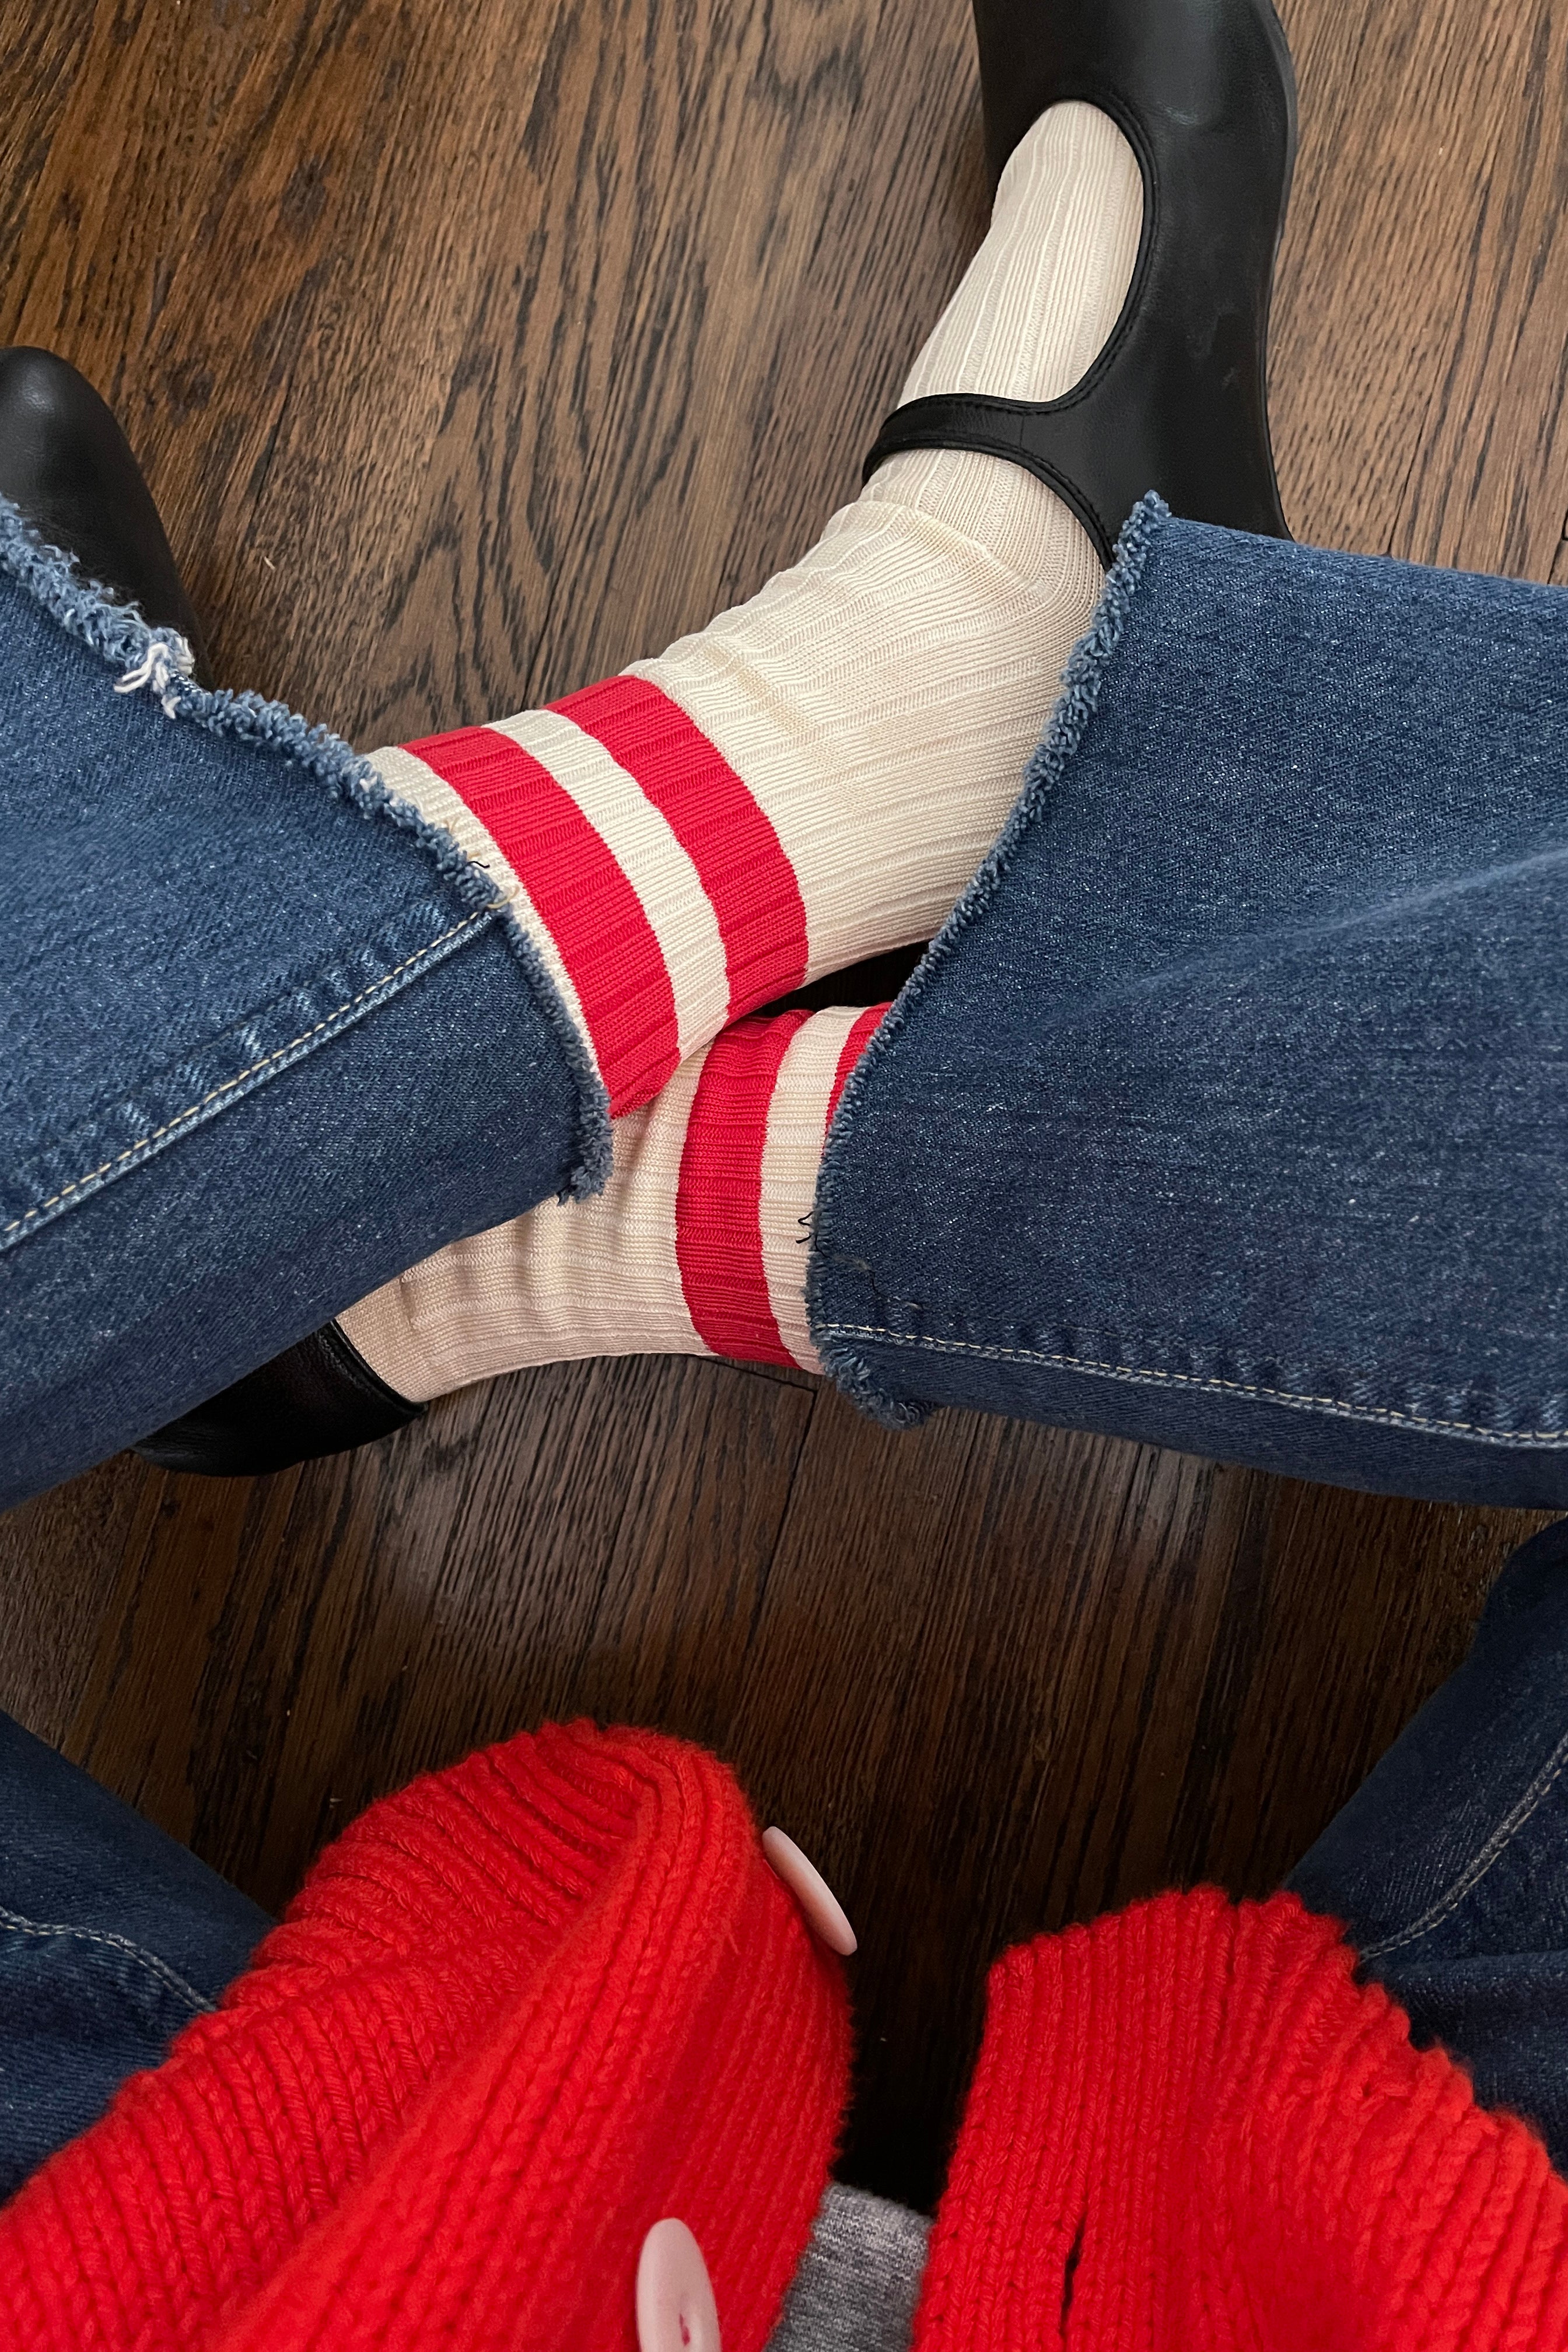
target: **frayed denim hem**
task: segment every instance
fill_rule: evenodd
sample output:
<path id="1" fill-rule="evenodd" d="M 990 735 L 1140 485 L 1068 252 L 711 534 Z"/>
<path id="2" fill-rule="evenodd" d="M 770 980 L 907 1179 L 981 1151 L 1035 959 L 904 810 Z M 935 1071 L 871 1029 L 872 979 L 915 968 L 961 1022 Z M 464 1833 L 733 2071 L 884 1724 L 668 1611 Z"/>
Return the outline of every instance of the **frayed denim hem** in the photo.
<path id="1" fill-rule="evenodd" d="M 931 983 L 957 950 L 964 934 L 993 900 L 1020 845 L 1033 827 L 1042 805 L 1057 790 L 1100 704 L 1106 676 L 1153 549 L 1171 518 L 1163 499 L 1151 491 L 1132 511 L 1119 538 L 1115 558 L 1089 628 L 1069 656 L 1044 735 L 1024 772 L 1020 794 L 997 840 L 876 1033 L 847 1083 L 833 1120 L 819 1172 L 813 1219 L 813 1245 L 806 1280 L 807 1323 L 826 1374 L 863 1412 L 886 1428 L 918 1427 L 935 1408 L 889 1393 L 846 1337 L 822 1319 L 826 1264 L 816 1235 L 842 1182 L 857 1102 Z"/>
<path id="2" fill-rule="evenodd" d="M 934 1406 L 898 1396 L 885 1386 L 843 1331 L 833 1328 L 812 1333 L 824 1372 L 867 1417 L 888 1430 L 903 1431 L 921 1426 L 937 1410 Z"/>
<path id="3" fill-rule="evenodd" d="M 1021 845 L 1033 828 L 1043 804 L 1055 794 L 1101 700 L 1107 671 L 1120 645 L 1133 602 L 1156 544 L 1171 519 L 1170 509 L 1152 491 L 1131 511 L 1118 541 L 1115 559 L 1089 631 L 1072 652 L 1063 671 L 1060 689 L 1040 742 L 1024 771 L 1020 793 L 993 848 L 961 897 L 873 1044 L 874 1052 L 927 992 L 932 977 L 955 953 L 963 935 L 994 900 Z"/>
<path id="4" fill-rule="evenodd" d="M 849 1372 L 842 1385 L 885 1426 L 910 1425 L 886 1408 L 903 1363 L 928 1389 L 928 1404 L 1005 1413 L 1009 1418 L 1370 1493 L 1441 1504 L 1563 1511 L 1568 1505 L 1568 1448 L 1550 1429 L 1515 1433 L 1475 1423 L 1460 1414 L 1431 1416 L 1298 1394 L 1273 1383 L 1161 1374 L 1034 1349 L 964 1342 L 871 1324 L 829 1326 L 816 1341 L 823 1362 Z"/>
<path id="5" fill-rule="evenodd" d="M 170 720 L 185 720 L 213 734 L 283 757 L 367 818 L 382 818 L 412 836 L 464 908 L 497 919 L 563 1054 L 578 1097 L 570 1179 L 562 1199 L 585 1199 L 603 1190 L 610 1171 L 613 1151 L 608 1097 L 585 1045 L 536 949 L 491 877 L 471 860 L 448 833 L 393 793 L 373 763 L 322 724 L 312 725 L 286 706 L 247 690 L 206 689 L 190 677 L 191 650 L 177 632 L 153 628 L 135 605 L 118 602 L 99 583 L 84 579 L 68 554 L 46 542 L 11 502 L 0 496 L 0 568 L 64 631 L 118 672 L 116 692 L 150 692 Z M 386 999 L 384 985 L 342 1011 L 363 1015 Z M 410 957 L 403 977 L 411 982 L 424 968 L 424 957 Z M 433 945 L 450 951 L 447 939 Z M 316 1042 L 330 1033 L 323 1024 Z"/>

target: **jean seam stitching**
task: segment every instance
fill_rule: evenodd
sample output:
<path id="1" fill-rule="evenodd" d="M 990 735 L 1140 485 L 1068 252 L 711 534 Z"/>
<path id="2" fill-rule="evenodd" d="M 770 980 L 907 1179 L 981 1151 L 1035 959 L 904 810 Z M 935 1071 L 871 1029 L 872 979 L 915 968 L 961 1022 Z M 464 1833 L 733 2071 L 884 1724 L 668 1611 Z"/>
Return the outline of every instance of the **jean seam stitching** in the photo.
<path id="1" fill-rule="evenodd" d="M 1412 1925 L 1371 1945 L 1357 1946 L 1363 1961 L 1381 1957 L 1412 1943 L 1450 1916 L 1483 1877 L 1548 1794 L 1568 1763 L 1568 1737 L 1565 1733 L 1541 1773 L 1447 1893 Z"/>
<path id="2" fill-rule="evenodd" d="M 1392 1407 L 1360 1407 L 1334 1398 L 1276 1389 L 1261 1383 L 1247 1383 L 1146 1368 L 1123 1366 L 1068 1355 L 947 1339 L 931 1335 L 902 1334 L 879 1327 L 828 1324 L 823 1327 L 823 1339 L 875 1340 L 899 1348 L 917 1348 L 937 1352 L 963 1354 L 984 1360 L 1049 1366 L 1135 1384 L 1144 1382 L 1178 1386 L 1207 1393 L 1225 1393 L 1252 1397 L 1297 1408 L 1318 1410 L 1352 1421 L 1384 1423 L 1471 1436 L 1497 1444 L 1557 1442 L 1568 1436 L 1568 1428 L 1503 1432 L 1484 1425 L 1402 1411 Z"/>
<path id="3" fill-rule="evenodd" d="M 275 1063 L 294 1053 L 423 959 L 468 929 L 488 923 L 495 909 L 489 906 L 426 943 L 294 1038 L 228 1078 L 133 1144 L 58 1190 L 55 1193 L 0 1228 L 0 1239 L 8 1239 L 79 1192 L 150 1150 L 184 1125 L 196 1120 L 225 1095 L 252 1080 Z"/>
<path id="4" fill-rule="evenodd" d="M 126 1956 L 149 1971 L 191 2008 L 193 2014 L 212 2014 L 214 2006 L 161 1958 L 130 1939 L 109 1931 L 92 1930 L 65 1923 L 36 1922 L 0 1906 L 0 1928 L 44 1939 L 52 1938 L 87 1942 Z"/>

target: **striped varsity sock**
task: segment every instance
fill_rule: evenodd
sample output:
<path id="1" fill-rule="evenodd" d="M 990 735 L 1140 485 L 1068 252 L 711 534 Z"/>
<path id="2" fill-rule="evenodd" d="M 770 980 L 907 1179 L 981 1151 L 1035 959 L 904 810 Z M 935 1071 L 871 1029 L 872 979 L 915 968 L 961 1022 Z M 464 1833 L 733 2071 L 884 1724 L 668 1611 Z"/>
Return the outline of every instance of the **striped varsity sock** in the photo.
<path id="1" fill-rule="evenodd" d="M 1045 485 L 1005 461 L 968 452 L 915 452 L 890 460 L 795 568 L 660 656 L 542 709 L 373 754 L 391 787 L 451 831 L 505 889 L 583 1033 L 617 1117 L 647 1101 L 726 1024 L 818 974 L 931 935 L 944 918 L 998 831 L 1053 699 L 1063 661 L 1092 615 L 1101 576 L 1089 536 Z M 1079 381 L 1113 327 L 1130 283 L 1142 220 L 1142 178 L 1128 142 L 1104 114 L 1075 102 L 1042 116 L 1007 164 L 986 239 L 905 386 L 905 399 L 941 390 L 1054 397 Z"/>
<path id="2" fill-rule="evenodd" d="M 888 1007 L 754 1016 L 730 1028 L 684 1064 L 654 1103 L 616 1125 L 614 1172 L 605 1192 L 584 1203 L 544 1203 L 523 1217 L 445 1248 L 339 1318 L 353 1345 L 394 1391 L 415 1402 L 523 1366 L 588 1357 L 667 1352 L 821 1368 L 807 1328 L 805 1298 L 809 1220 L 826 1131 L 847 1079 Z"/>

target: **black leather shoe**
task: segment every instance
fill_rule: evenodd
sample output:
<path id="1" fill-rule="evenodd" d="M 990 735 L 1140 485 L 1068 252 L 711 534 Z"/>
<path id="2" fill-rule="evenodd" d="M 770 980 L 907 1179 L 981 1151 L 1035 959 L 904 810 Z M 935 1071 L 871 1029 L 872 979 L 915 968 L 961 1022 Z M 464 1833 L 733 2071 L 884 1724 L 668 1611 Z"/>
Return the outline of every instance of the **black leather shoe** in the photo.
<path id="1" fill-rule="evenodd" d="M 12 501 L 44 540 L 72 557 L 79 572 L 123 603 L 134 603 L 150 624 L 177 630 L 192 647 L 198 681 L 212 683 L 200 628 L 182 583 L 150 491 L 115 417 L 91 385 L 67 362 L 41 349 L 0 348 L 0 493 Z"/>
<path id="2" fill-rule="evenodd" d="M 168 1424 L 133 1449 L 142 1457 L 164 1468 L 209 1475 L 257 1475 L 361 1446 L 422 1417 L 425 1408 L 404 1400 L 374 1373 L 335 1323 L 330 1323 L 196 1409 Z"/>
<path id="3" fill-rule="evenodd" d="M 192 646 L 198 680 L 211 684 L 199 624 L 181 581 L 156 507 L 120 426 L 100 396 L 73 367 L 44 350 L 0 348 L 0 489 L 44 540 L 71 557 L 79 572 L 121 603 L 134 603 L 150 624 L 176 629 Z M 384 1384 L 334 1324 L 326 1327 L 137 1449 L 163 1466 L 226 1475 L 258 1472 L 365 1443 L 405 1424 L 422 1412 Z"/>
<path id="4" fill-rule="evenodd" d="M 976 450 L 1011 459 L 1043 478 L 1085 525 L 1108 567 L 1121 524 L 1151 488 L 1179 516 L 1288 539 L 1272 460 L 1266 397 L 1268 319 L 1275 258 L 1288 201 L 1297 141 L 1296 87 L 1288 44 L 1269 0 L 974 0 L 988 160 L 994 180 L 1027 129 L 1049 105 L 1081 99 L 1110 115 L 1130 141 L 1142 171 L 1145 222 L 1131 285 L 1117 327 L 1083 380 L 1062 398 L 1036 404 L 956 394 L 921 399 L 893 412 L 866 462 L 866 476 L 899 450 L 940 447 Z"/>

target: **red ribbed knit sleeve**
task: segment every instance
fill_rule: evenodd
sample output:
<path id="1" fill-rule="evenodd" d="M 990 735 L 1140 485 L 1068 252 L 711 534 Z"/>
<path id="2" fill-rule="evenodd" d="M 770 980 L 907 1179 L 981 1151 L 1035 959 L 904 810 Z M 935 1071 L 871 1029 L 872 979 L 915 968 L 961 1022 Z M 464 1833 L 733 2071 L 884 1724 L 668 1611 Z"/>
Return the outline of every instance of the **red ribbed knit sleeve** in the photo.
<path id="1" fill-rule="evenodd" d="M 766 1864 L 736 1784 L 710 1757 L 665 1738 L 577 1727 L 515 1739 L 374 1806 L 321 1858 L 290 1912 L 216 2014 L 187 2028 L 163 2066 L 127 2084 L 105 2119 L 50 2161 L 0 2216 L 0 2341 L 8 2352 L 296 2351 L 434 2347 L 632 2352 L 636 2263 L 646 2231 L 667 2214 L 688 2221 L 707 2256 L 728 2352 L 758 2352 L 823 2194 L 845 2089 L 848 2034 L 842 1978 Z"/>
<path id="2" fill-rule="evenodd" d="M 1211 1890 L 1162 1899 L 1011 1953 L 993 1972 L 986 2037 L 933 2239 L 917 2332 L 918 2352 L 1037 2352 L 1064 2343 L 1077 2352 L 1561 2352 L 1568 2343 L 1568 2189 L 1523 2125 L 1478 2109 L 1465 2076 L 1439 2052 L 1415 2053 L 1403 2015 L 1378 1987 L 1359 1987 L 1339 1931 L 1288 1897 L 1237 1908 Z"/>
<path id="3" fill-rule="evenodd" d="M 187 2029 L 163 2067 L 127 2084 L 106 2119 L 46 2166 L 0 2219 L 0 2341 L 8 2352 L 368 2352 L 368 2347 L 634 2352 L 635 2263 L 645 2231 L 668 2213 L 689 2221 L 707 2254 L 729 2352 L 757 2352 L 805 2240 L 824 2181 L 845 2080 L 847 2029 L 840 1978 L 763 1861 L 742 1799 L 718 1764 L 672 1741 L 574 1727 L 510 1743 L 374 1808 L 321 1860 L 296 1906 L 217 2014 Z M 1338 1932 L 1287 1897 L 1238 1909 L 1204 1891 L 1166 1898 L 1011 1954 L 994 1972 L 988 2032 L 932 2242 L 916 2352 L 1568 2352 L 1568 2190 L 1525 2126 L 1477 2109 L 1464 2076 L 1440 2053 L 1415 2053 L 1402 2015 L 1378 1989 L 1359 1987 Z"/>

